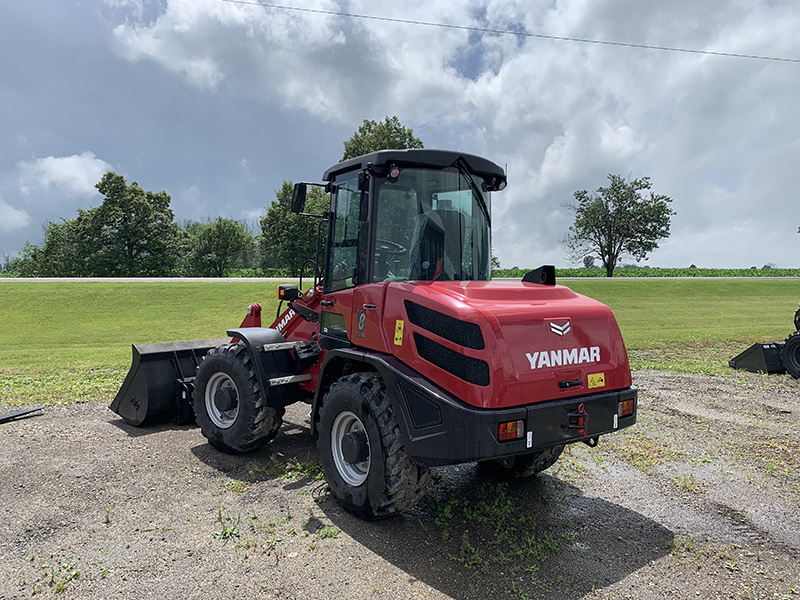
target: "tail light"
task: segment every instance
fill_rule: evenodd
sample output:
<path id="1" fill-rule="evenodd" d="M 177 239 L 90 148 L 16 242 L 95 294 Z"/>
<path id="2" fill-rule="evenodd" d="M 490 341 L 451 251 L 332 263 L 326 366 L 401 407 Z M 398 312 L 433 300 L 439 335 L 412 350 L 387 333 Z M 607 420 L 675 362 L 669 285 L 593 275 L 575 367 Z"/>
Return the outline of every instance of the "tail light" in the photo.
<path id="1" fill-rule="evenodd" d="M 509 441 L 523 438 L 525 434 L 525 430 L 524 421 L 520 420 L 515 421 L 505 422 L 498 424 L 498 440 L 502 442 L 505 441 Z"/>
<path id="2" fill-rule="evenodd" d="M 626 417 L 632 415 L 634 411 L 634 400 L 632 399 L 621 401 L 618 406 L 618 411 L 619 417 Z"/>

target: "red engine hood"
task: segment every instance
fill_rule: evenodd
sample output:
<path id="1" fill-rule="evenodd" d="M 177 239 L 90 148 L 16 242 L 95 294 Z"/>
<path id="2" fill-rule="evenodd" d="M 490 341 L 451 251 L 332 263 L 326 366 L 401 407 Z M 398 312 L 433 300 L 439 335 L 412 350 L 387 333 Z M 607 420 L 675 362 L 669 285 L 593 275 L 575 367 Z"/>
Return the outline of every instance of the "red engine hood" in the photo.
<path id="1" fill-rule="evenodd" d="M 404 321 L 403 343 L 392 346 L 394 354 L 419 372 L 471 405 L 486 408 L 500 408 L 629 387 L 631 379 L 627 355 L 617 323 L 610 309 L 601 303 L 562 287 L 507 281 L 487 282 L 392 282 L 386 287 L 384 321 L 388 332 L 396 331 L 398 319 Z"/>

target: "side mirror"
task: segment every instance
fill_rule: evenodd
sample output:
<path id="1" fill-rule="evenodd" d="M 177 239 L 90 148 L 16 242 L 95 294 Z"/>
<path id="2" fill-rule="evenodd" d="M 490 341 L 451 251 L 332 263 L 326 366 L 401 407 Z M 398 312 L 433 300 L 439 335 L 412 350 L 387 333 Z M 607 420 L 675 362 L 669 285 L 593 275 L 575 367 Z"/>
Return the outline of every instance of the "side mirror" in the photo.
<path id="1" fill-rule="evenodd" d="M 279 300 L 292 302 L 298 299 L 301 295 L 297 284 L 284 284 L 278 286 L 277 293 Z"/>
<path id="2" fill-rule="evenodd" d="M 293 188 L 291 207 L 292 212 L 297 213 L 303 213 L 306 201 L 307 183 L 296 183 Z"/>

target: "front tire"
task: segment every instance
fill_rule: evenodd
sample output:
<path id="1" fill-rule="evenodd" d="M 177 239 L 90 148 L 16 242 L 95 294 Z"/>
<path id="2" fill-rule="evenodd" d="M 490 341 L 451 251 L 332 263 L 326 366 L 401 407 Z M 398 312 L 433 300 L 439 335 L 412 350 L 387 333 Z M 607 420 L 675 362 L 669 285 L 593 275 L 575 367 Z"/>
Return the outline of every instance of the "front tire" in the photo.
<path id="1" fill-rule="evenodd" d="M 199 368 L 195 379 L 194 406 L 198 425 L 210 444 L 219 450 L 231 454 L 240 454 L 260 448 L 273 439 L 281 426 L 284 408 L 268 406 L 259 386 L 250 354 L 244 344 L 225 344 L 209 351 Z"/>
<path id="2" fill-rule="evenodd" d="M 495 475 L 517 478 L 525 478 L 548 469 L 557 461 L 564 449 L 564 444 L 539 451 L 509 457 L 501 459 L 482 461 L 478 463 L 481 468 Z"/>
<path id="3" fill-rule="evenodd" d="M 325 397 L 320 413 L 318 445 L 322 467 L 333 495 L 344 508 L 362 518 L 373 519 L 394 515 L 413 506 L 425 492 L 430 476 L 427 468 L 414 462 L 405 452 L 403 441 L 385 385 L 379 375 L 372 373 L 359 373 L 343 377 L 332 385 Z"/>
<path id="4" fill-rule="evenodd" d="M 781 352 L 782 361 L 787 371 L 796 379 L 800 379 L 800 330 L 790 335 L 786 340 L 783 348 Z"/>

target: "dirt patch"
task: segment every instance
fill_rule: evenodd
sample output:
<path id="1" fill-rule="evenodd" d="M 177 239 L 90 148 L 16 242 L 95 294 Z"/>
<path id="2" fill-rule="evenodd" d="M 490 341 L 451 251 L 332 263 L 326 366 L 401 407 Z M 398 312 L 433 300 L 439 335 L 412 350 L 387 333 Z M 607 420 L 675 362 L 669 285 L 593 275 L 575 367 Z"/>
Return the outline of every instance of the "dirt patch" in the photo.
<path id="1" fill-rule="evenodd" d="M 208 446 L 196 427 L 129 428 L 101 403 L 48 407 L 43 415 L 0 425 L 0 598 L 54 597 L 77 598 L 439 598 L 765 598 L 800 599 L 800 433 L 800 386 L 788 377 L 741 376 L 717 378 L 644 371 L 633 375 L 642 392 L 638 425 L 602 440 L 597 449 L 573 445 L 548 472 L 528 480 L 507 482 L 492 478 L 473 465 L 434 469 L 432 489 L 419 505 L 400 517 L 369 524 L 349 516 L 329 497 L 317 466 L 317 450 L 308 430 L 306 406 L 290 406 L 281 434 L 268 448 L 245 456 L 226 456 Z"/>

